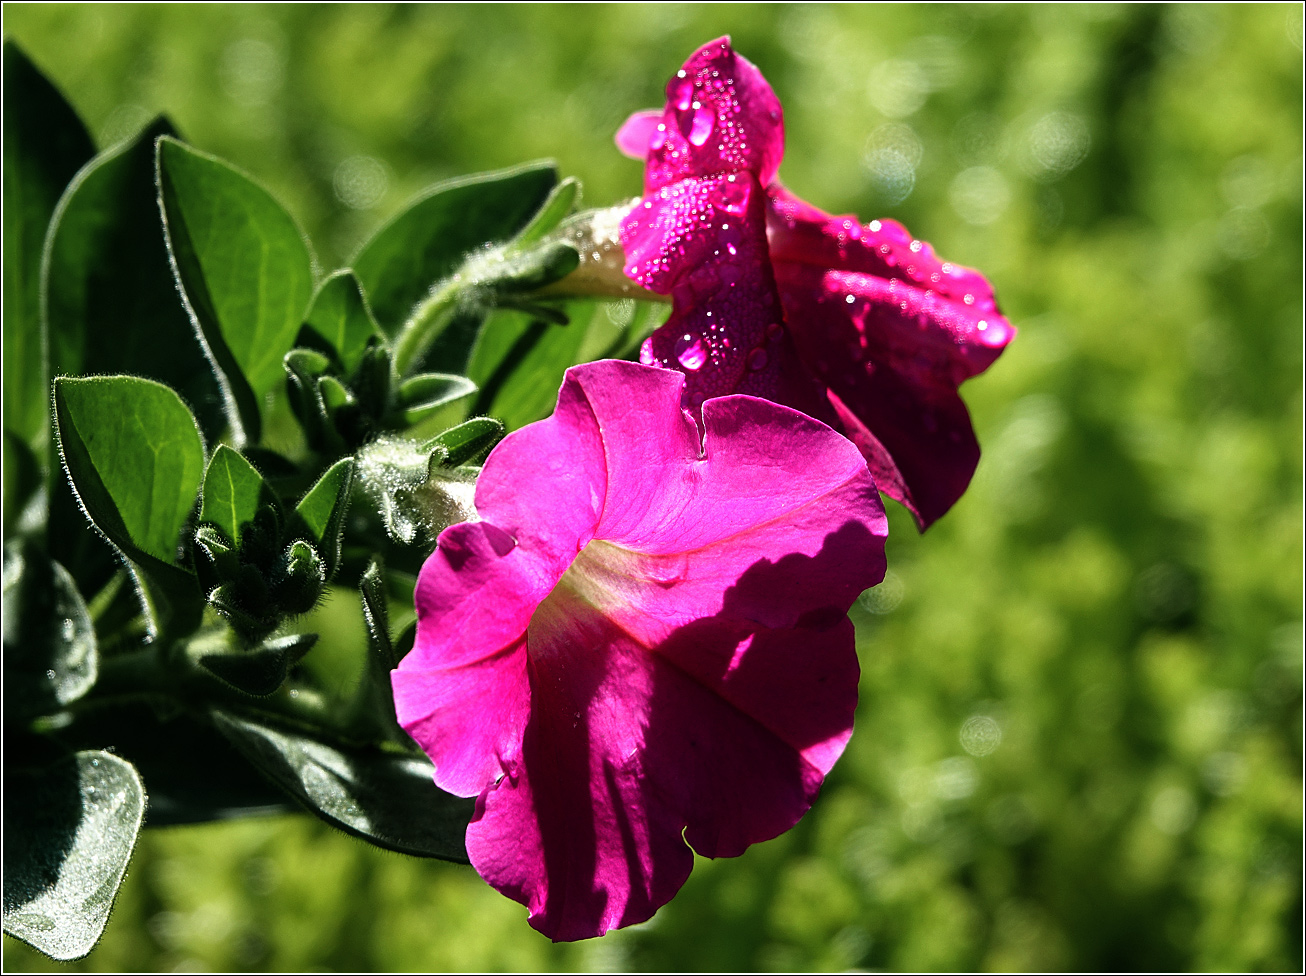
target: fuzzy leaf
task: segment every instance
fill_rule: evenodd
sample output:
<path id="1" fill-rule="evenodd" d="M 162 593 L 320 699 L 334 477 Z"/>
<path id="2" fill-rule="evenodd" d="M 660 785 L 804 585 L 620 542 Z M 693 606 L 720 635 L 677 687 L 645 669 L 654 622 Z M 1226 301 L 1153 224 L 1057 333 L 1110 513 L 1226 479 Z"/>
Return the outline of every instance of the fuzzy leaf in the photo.
<path id="1" fill-rule="evenodd" d="M 369 340 L 374 337 L 381 338 L 381 333 L 363 295 L 358 279 L 352 271 L 346 269 L 335 273 L 323 281 L 313 298 L 304 324 L 321 338 L 334 351 L 345 374 L 352 374 L 361 361 Z"/>
<path id="2" fill-rule="evenodd" d="M 467 863 L 463 838 L 475 801 L 450 796 L 434 786 L 432 765 L 424 757 L 394 754 L 370 747 L 344 748 L 221 712 L 215 714 L 215 724 L 247 759 L 326 822 L 382 847 L 408 854 Z"/>
<path id="3" fill-rule="evenodd" d="M 162 231 L 154 215 L 158 213 L 153 159 L 155 138 L 175 131 L 165 119 L 151 123 L 134 139 L 97 156 L 78 173 L 61 198 L 50 226 L 42 275 L 43 318 L 49 337 L 50 375 L 72 375 L 130 373 L 156 379 L 175 388 L 193 408 L 207 436 L 216 437 L 225 425 L 221 393 L 177 294 Z"/>
<path id="4" fill-rule="evenodd" d="M 159 383 L 135 377 L 58 378 L 55 382 L 56 419 L 62 454 L 74 486 L 89 516 L 109 539 L 129 554 L 138 550 L 169 564 L 175 559 L 179 537 L 195 501 L 204 469 L 204 445 L 189 410 L 173 390 Z"/>
<path id="5" fill-rule="evenodd" d="M 219 445 L 215 450 L 204 475 L 202 503 L 198 521 L 218 526 L 233 544 L 239 546 L 245 527 L 252 523 L 260 508 L 277 505 L 275 496 L 258 471 L 240 454 L 224 445 Z"/>
<path id="6" fill-rule="evenodd" d="M 4 798 L 4 931 L 57 960 L 66 961 L 84 957 L 99 939 L 132 854 L 144 814 L 145 794 L 141 779 L 131 764 L 107 752 L 85 751 L 45 769 L 6 768 Z"/>
<path id="7" fill-rule="evenodd" d="M 313 286 L 312 262 L 306 239 L 289 214 L 266 190 L 227 164 L 171 138 L 159 139 L 157 161 L 160 198 L 170 251 L 191 314 L 233 396 L 244 439 L 256 443 L 260 428 L 259 401 L 282 380 L 282 356 L 289 350 L 302 323 Z"/>
<path id="8" fill-rule="evenodd" d="M 312 647 L 318 639 L 317 634 L 295 634 L 284 637 L 269 639 L 250 651 L 219 651 L 203 654 L 198 657 L 198 663 L 220 680 L 241 692 L 256 697 L 266 697 L 276 691 L 281 685 L 289 671 Z"/>
<path id="9" fill-rule="evenodd" d="M 355 469 L 353 458 L 345 458 L 333 464 L 295 507 L 301 531 L 305 531 L 320 553 L 325 563 L 326 579 L 330 579 L 339 563 L 341 540 Z"/>

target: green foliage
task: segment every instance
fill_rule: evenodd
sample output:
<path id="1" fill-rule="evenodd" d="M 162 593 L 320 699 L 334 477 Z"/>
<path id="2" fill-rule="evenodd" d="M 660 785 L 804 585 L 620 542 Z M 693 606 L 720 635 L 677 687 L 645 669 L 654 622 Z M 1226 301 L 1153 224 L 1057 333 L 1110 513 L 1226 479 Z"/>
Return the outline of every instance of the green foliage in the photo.
<path id="1" fill-rule="evenodd" d="M 176 393 L 164 385 L 148 380 L 125 377 L 61 378 L 54 385 L 55 414 L 61 454 L 79 498 L 99 530 L 130 557 L 144 554 L 165 563 L 175 563 L 180 537 L 204 475 L 204 447 L 193 417 Z"/>
<path id="2" fill-rule="evenodd" d="M 99 939 L 134 848 L 145 810 L 145 796 L 140 777 L 129 763 L 104 751 L 84 751 L 44 768 L 27 769 L 22 761 L 6 763 L 4 801 L 5 843 L 4 932 L 23 940 L 57 960 L 72 960 L 87 954 Z"/>
<path id="3" fill-rule="evenodd" d="M 175 131 L 165 119 L 152 121 L 134 138 L 95 157 L 66 189 L 51 220 L 42 272 L 42 320 L 48 346 L 50 375 L 131 373 L 159 380 L 177 390 L 193 408 L 210 437 L 222 429 L 219 389 L 206 363 L 184 309 L 180 306 L 157 214 L 154 162 L 154 140 Z"/>
<path id="4" fill-rule="evenodd" d="M 265 190 L 227 164 L 169 138 L 161 138 L 157 150 L 159 196 L 170 253 L 192 315 L 239 414 L 230 418 L 250 443 L 257 443 L 261 426 L 259 402 L 282 378 L 281 361 L 300 328 L 313 288 L 312 259 L 306 241 L 290 215 Z"/>
<path id="5" fill-rule="evenodd" d="M 503 242 L 522 229 L 548 200 L 558 178 L 553 163 L 527 165 L 491 174 L 457 179 L 433 188 L 378 230 L 353 259 L 353 267 L 368 296 L 378 321 L 387 333 L 394 336 L 432 287 L 457 271 L 465 258 L 488 242 Z"/>
<path id="6" fill-rule="evenodd" d="M 425 757 L 332 745 L 309 737 L 281 731 L 223 714 L 217 716 L 217 726 L 250 761 L 327 822 L 384 848 L 414 855 L 466 862 L 463 837 L 474 801 L 448 796 L 434 786 L 432 766 Z"/>

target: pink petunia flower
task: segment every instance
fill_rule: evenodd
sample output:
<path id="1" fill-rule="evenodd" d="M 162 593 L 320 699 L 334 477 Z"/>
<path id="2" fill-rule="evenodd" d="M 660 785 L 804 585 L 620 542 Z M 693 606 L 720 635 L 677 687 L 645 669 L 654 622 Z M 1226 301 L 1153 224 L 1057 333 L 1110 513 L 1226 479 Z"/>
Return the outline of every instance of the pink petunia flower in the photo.
<path id="1" fill-rule="evenodd" d="M 490 885 L 529 907 L 531 925 L 557 941 L 584 938 L 647 919 L 679 889 L 690 873 L 693 855 L 732 856 L 791 827 L 806 811 L 851 734 L 859 670 L 847 610 L 858 594 L 883 578 L 886 523 L 875 485 L 854 445 L 829 428 L 790 408 L 744 395 L 708 400 L 701 412 L 702 433 L 681 405 L 684 376 L 631 363 L 603 361 L 569 369 L 552 417 L 511 434 L 491 454 L 477 482 L 476 508 L 483 521 L 460 523 L 443 532 L 417 583 L 417 644 L 392 675 L 398 720 L 434 761 L 438 786 L 479 800 L 465 839 L 471 862 Z"/>
<path id="2" fill-rule="evenodd" d="M 652 291 L 673 296 L 673 315 L 644 345 L 641 361 L 685 372 L 687 405 L 695 407 L 706 397 L 741 391 L 789 404 L 840 429 L 856 443 L 882 490 L 911 509 L 922 530 L 946 512 L 965 490 L 978 462 L 979 448 L 957 385 L 989 367 L 1016 332 L 997 309 L 992 289 L 980 273 L 943 261 L 898 223 L 831 216 L 794 197 L 775 178 L 783 151 L 783 122 L 779 102 L 760 72 L 721 38 L 699 48 L 668 83 L 665 109 L 636 113 L 616 135 L 621 151 L 646 161 L 644 198 L 622 222 L 627 276 Z"/>

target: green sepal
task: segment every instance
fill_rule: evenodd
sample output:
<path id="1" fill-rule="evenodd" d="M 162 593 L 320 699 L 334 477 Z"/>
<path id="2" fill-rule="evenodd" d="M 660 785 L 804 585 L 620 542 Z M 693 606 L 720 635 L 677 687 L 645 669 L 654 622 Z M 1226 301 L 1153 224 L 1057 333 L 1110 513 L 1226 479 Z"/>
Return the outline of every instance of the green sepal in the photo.
<path id="1" fill-rule="evenodd" d="M 252 763 L 324 821 L 380 847 L 412 855 L 467 863 L 464 835 L 476 801 L 451 796 L 435 787 L 431 763 L 422 756 L 390 752 L 376 747 L 331 744 L 300 734 L 285 731 L 225 712 L 214 713 L 215 726 Z"/>
<path id="2" fill-rule="evenodd" d="M 317 379 L 328 374 L 333 365 L 329 356 L 316 350 L 300 347 L 290 351 L 283 359 L 283 366 L 287 376 L 287 390 L 291 407 L 299 421 L 309 445 L 318 450 L 338 453 L 345 450 L 345 445 L 328 413 Z"/>
<path id="3" fill-rule="evenodd" d="M 443 451 L 440 463 L 448 468 L 480 463 L 505 434 L 505 425 L 493 417 L 476 417 L 445 431 L 421 445 L 423 451 Z"/>
<path id="4" fill-rule="evenodd" d="M 331 466 L 304 496 L 295 508 L 295 524 L 290 533 L 312 541 L 323 561 L 326 580 L 330 581 L 339 565 L 342 535 L 355 473 L 355 461 L 351 458 L 343 458 Z"/>
<path id="5" fill-rule="evenodd" d="M 196 660 L 201 666 L 227 685 L 245 694 L 255 697 L 266 697 L 272 694 L 281 686 L 290 670 L 314 646 L 319 636 L 315 634 L 297 634 L 267 640 L 249 651 L 220 651 L 198 654 Z"/>
<path id="6" fill-rule="evenodd" d="M 32 542 L 18 542 L 5 547 L 3 571 L 3 612 L 4 708 L 7 722 L 16 722 L 57 711 L 84 696 L 96 682 L 99 653 L 94 627 L 86 604 L 70 574 Z"/>
<path id="7" fill-rule="evenodd" d="M 314 547 L 304 540 L 299 539 L 291 542 L 286 548 L 274 577 L 272 589 L 273 598 L 282 612 L 292 616 L 306 613 L 316 605 L 321 596 L 326 579 L 325 569 L 321 558 Z"/>
<path id="8" fill-rule="evenodd" d="M 228 164 L 166 136 L 157 144 L 157 176 L 164 227 L 173 266 L 189 313 L 200 332 L 229 393 L 229 419 L 241 443 L 257 443 L 261 430 L 260 401 L 280 382 L 282 358 L 291 347 L 304 318 L 313 289 L 312 257 L 305 236 L 288 212 L 261 186 Z"/>
<path id="9" fill-rule="evenodd" d="M 44 768 L 25 768 L 7 759 L 4 780 L 4 932 L 29 944 L 56 960 L 67 961 L 84 957 L 100 938 L 129 861 L 143 820 L 146 797 L 141 779 L 131 764 L 105 751 L 83 751 Z"/>
<path id="10" fill-rule="evenodd" d="M 396 401 L 403 424 L 408 427 L 418 424 L 449 404 L 473 394 L 477 391 L 477 386 L 465 377 L 453 374 L 435 373 L 424 373 L 409 378 L 400 385 L 396 393 Z"/>

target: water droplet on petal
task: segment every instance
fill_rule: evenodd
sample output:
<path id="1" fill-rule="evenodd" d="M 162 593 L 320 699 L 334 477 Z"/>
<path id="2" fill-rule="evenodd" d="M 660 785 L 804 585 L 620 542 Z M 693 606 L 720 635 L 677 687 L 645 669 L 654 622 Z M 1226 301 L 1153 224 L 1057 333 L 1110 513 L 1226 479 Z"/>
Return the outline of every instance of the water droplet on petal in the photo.
<path id="1" fill-rule="evenodd" d="M 640 360 L 641 364 L 651 366 L 656 364 L 656 358 L 653 351 L 651 339 L 645 339 L 640 348 Z"/>
<path id="2" fill-rule="evenodd" d="M 665 144 L 667 137 L 667 128 L 665 123 L 659 123 L 650 139 L 649 144 L 650 150 L 655 151 L 660 150 Z"/>
<path id="3" fill-rule="evenodd" d="M 777 322 L 773 322 L 767 326 L 767 337 L 774 340 L 779 337 L 783 331 L 783 326 Z"/>
<path id="4" fill-rule="evenodd" d="M 850 305 L 855 303 L 855 296 L 852 294 L 848 294 L 845 298 L 845 302 Z"/>
<path id="5" fill-rule="evenodd" d="M 750 369 L 755 370 L 761 370 L 767 365 L 768 359 L 768 355 L 765 349 L 761 348 L 756 348 L 749 354 L 747 362 Z"/>
<path id="6" fill-rule="evenodd" d="M 706 352 L 700 340 L 691 334 L 684 334 L 674 343 L 673 352 L 681 366 L 688 370 L 697 370 L 703 366 L 706 361 Z"/>
<path id="7" fill-rule="evenodd" d="M 701 146 L 707 141 L 714 127 L 715 114 L 711 108 L 699 105 L 695 110 L 688 139 L 694 146 Z"/>

